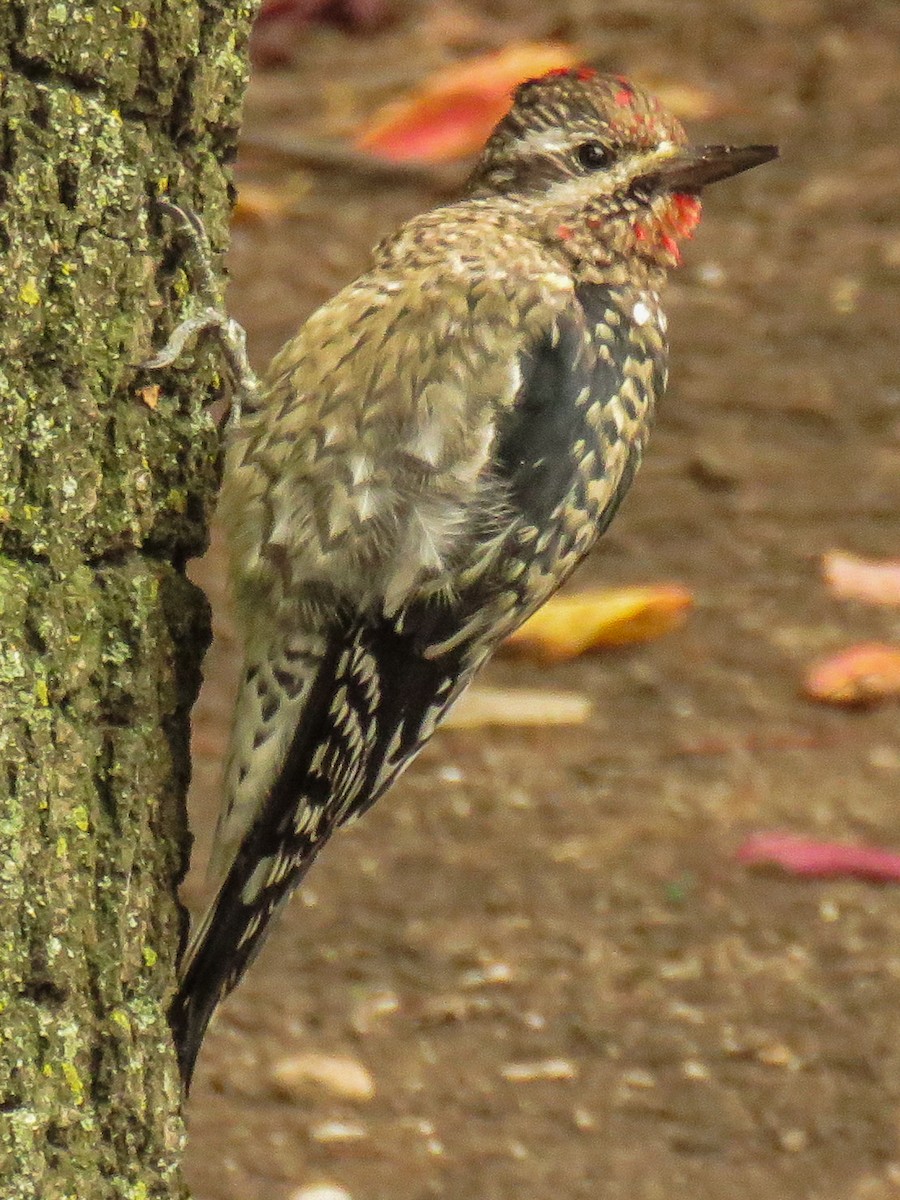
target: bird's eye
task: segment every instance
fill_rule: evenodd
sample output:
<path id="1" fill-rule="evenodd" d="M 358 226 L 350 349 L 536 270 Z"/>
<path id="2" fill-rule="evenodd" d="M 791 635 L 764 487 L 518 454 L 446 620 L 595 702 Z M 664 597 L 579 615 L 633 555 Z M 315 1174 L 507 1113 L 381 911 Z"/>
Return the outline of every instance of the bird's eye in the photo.
<path id="1" fill-rule="evenodd" d="M 613 160 L 613 154 L 610 148 L 598 142 L 586 142 L 578 147 L 576 151 L 576 157 L 581 166 L 589 170 L 597 170 L 608 166 Z"/>

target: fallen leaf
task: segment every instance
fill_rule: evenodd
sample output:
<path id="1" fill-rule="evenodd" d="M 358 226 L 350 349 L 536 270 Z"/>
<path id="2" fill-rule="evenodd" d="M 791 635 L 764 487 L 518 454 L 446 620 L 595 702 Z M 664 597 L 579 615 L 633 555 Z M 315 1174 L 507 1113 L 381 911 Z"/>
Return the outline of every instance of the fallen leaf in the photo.
<path id="1" fill-rule="evenodd" d="M 657 97 L 665 108 L 670 110 L 682 120 L 702 120 L 721 115 L 727 109 L 720 97 L 711 91 L 694 85 L 666 79 L 640 77 L 641 84 Z"/>
<path id="2" fill-rule="evenodd" d="M 241 182 L 238 188 L 233 215 L 236 222 L 277 221 L 297 211 L 298 204 L 310 191 L 310 183 L 308 178 L 293 177 L 288 184 L 273 185 L 255 182 Z"/>
<path id="3" fill-rule="evenodd" d="M 161 386 L 153 384 L 138 389 L 138 394 L 145 405 L 152 410 L 155 410 L 158 406 L 159 397 L 161 392 Z"/>
<path id="4" fill-rule="evenodd" d="M 804 683 L 805 693 L 811 698 L 822 702 L 843 705 L 862 705 L 900 696 L 900 646 L 878 643 L 869 643 L 854 646 L 817 662 L 808 670 Z"/>
<path id="5" fill-rule="evenodd" d="M 830 591 L 839 598 L 859 600 L 873 605 L 900 606 L 900 559 L 869 559 L 842 551 L 831 551 L 822 556 L 823 577 Z"/>
<path id="6" fill-rule="evenodd" d="M 270 1073 L 270 1079 L 279 1093 L 294 1098 L 305 1093 L 310 1085 L 322 1087 L 333 1095 L 347 1100 L 360 1102 L 371 1100 L 375 1094 L 375 1083 L 369 1071 L 356 1059 L 344 1056 L 313 1052 L 306 1052 L 284 1058 L 274 1064 Z"/>
<path id="7" fill-rule="evenodd" d="M 518 688 L 512 689 L 480 686 L 471 688 L 453 709 L 443 723 L 443 728 L 474 729 L 489 726 L 547 726 L 584 724 L 588 719 L 592 710 L 591 700 L 576 692 Z"/>
<path id="8" fill-rule="evenodd" d="M 455 64 L 433 74 L 412 93 L 381 108 L 357 137 L 356 145 L 370 153 L 396 161 L 413 160 L 445 163 L 479 151 L 496 124 L 509 109 L 512 89 L 521 82 L 544 74 L 550 70 L 575 66 L 580 58 L 574 47 L 556 43 L 519 43 L 498 52 Z"/>
<path id="9" fill-rule="evenodd" d="M 775 865 L 794 875 L 825 878 L 850 876 L 875 881 L 900 882 L 900 854 L 878 848 L 814 840 L 778 832 L 762 832 L 749 837 L 736 851 L 737 860 L 749 866 Z"/>
<path id="10" fill-rule="evenodd" d="M 573 595 L 553 597 L 514 633 L 504 645 L 544 662 L 562 662 L 599 647 L 620 646 L 655 639 L 682 624 L 692 603 L 692 595 L 685 589 L 676 585 L 650 586 L 592 590 Z"/>

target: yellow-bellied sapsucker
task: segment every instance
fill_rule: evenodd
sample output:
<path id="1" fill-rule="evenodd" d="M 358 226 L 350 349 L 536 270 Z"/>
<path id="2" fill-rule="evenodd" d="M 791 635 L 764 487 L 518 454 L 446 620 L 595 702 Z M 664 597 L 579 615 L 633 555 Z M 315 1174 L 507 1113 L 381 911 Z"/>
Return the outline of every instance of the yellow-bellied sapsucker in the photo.
<path id="1" fill-rule="evenodd" d="M 186 1082 L 214 1007 L 239 979 L 259 947 L 272 913 L 291 893 L 333 831 L 371 806 L 407 766 L 494 648 L 560 585 L 609 523 L 634 475 L 666 376 L 665 319 L 657 296 L 667 270 L 679 262 L 678 238 L 689 236 L 699 219 L 702 188 L 776 156 L 773 146 L 689 146 L 682 127 L 655 99 L 621 79 L 580 68 L 525 83 L 488 142 L 462 199 L 416 218 L 378 248 L 372 268 L 317 311 L 274 359 L 250 409 L 231 432 L 221 510 L 230 537 L 234 591 L 246 652 L 215 856 L 223 881 L 186 954 L 171 1017 Z"/>

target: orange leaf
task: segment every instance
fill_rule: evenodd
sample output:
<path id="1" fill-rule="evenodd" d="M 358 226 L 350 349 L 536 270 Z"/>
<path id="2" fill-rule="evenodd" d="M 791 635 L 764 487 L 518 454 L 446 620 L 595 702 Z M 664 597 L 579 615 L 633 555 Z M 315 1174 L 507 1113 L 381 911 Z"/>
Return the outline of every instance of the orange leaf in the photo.
<path id="1" fill-rule="evenodd" d="M 138 389 L 138 394 L 145 405 L 153 411 L 158 407 L 158 403 L 161 391 L 160 385 L 153 384 Z"/>
<path id="2" fill-rule="evenodd" d="M 805 692 L 809 697 L 827 703 L 847 705 L 869 704 L 883 699 L 900 697 L 900 646 L 876 643 L 856 645 L 818 662 L 809 669 L 804 684 Z"/>
<path id="3" fill-rule="evenodd" d="M 692 603 L 692 595 L 685 589 L 675 585 L 593 590 L 570 596 L 556 596 L 546 603 L 507 640 L 506 645 L 545 662 L 562 662 L 599 647 L 618 646 L 646 641 L 661 636 L 682 623 Z"/>
<path id="4" fill-rule="evenodd" d="M 822 557 L 822 569 L 826 584 L 832 593 L 841 598 L 856 599 L 870 604 L 892 606 L 900 606 L 900 559 L 872 560 L 841 551 L 831 551 Z"/>
<path id="5" fill-rule="evenodd" d="M 309 192 L 309 181 L 304 177 L 291 179 L 285 184 L 274 185 L 247 181 L 239 182 L 233 215 L 236 222 L 260 222 L 277 221 L 297 211 L 299 201 Z"/>
<path id="6" fill-rule="evenodd" d="M 447 162 L 475 153 L 480 149 L 495 125 L 509 109 L 512 89 L 520 83 L 554 69 L 575 66 L 579 60 L 577 52 L 568 45 L 551 43 L 524 43 L 511 46 L 499 52 L 452 65 L 432 75 L 414 92 L 381 108 L 355 140 L 359 148 L 393 161 Z"/>
<path id="7" fill-rule="evenodd" d="M 701 120 L 720 115 L 725 107 L 717 96 L 709 90 L 685 83 L 666 79 L 640 77 L 640 82 L 659 99 L 663 106 L 670 110 L 683 120 Z"/>

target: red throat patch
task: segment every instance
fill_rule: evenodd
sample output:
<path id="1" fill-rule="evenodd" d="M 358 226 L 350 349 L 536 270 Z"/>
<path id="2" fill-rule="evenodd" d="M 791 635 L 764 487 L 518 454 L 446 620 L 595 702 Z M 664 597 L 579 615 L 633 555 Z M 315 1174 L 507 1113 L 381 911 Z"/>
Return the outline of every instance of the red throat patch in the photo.
<path id="1" fill-rule="evenodd" d="M 698 196 L 684 193 L 674 193 L 671 198 L 669 220 L 676 236 L 690 238 L 700 221 L 702 209 L 701 201 Z"/>
<path id="2" fill-rule="evenodd" d="M 620 86 L 614 97 L 614 103 L 621 107 L 630 107 L 634 100 L 635 93 L 632 85 L 624 76 L 615 76 Z"/>
<path id="3" fill-rule="evenodd" d="M 673 193 L 657 212 L 644 221 L 635 221 L 632 227 L 635 241 L 664 251 L 675 265 L 680 265 L 682 260 L 678 240 L 691 238 L 700 220 L 702 207 L 698 196 L 685 193 Z"/>

